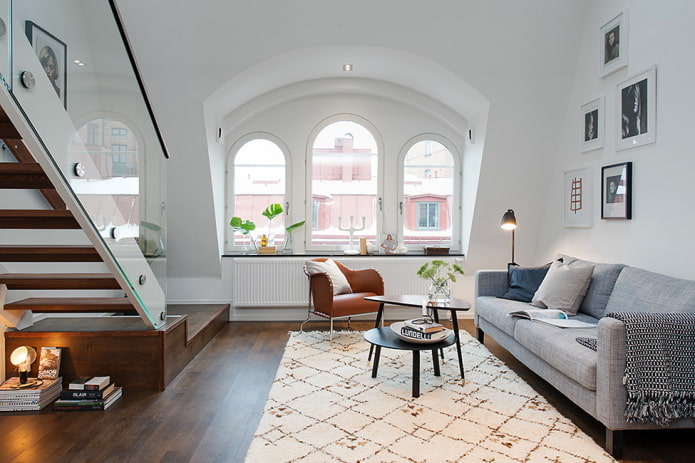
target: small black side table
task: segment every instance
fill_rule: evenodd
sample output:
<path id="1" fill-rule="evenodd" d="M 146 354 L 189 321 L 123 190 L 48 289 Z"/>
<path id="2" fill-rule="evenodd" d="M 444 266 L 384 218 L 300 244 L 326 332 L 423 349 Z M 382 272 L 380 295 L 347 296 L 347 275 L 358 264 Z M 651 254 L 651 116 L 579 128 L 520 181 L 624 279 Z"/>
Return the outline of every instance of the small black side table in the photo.
<path id="1" fill-rule="evenodd" d="M 465 378 L 461 348 L 459 336 L 459 330 L 456 312 L 461 311 L 468 311 L 471 307 L 470 303 L 462 299 L 450 298 L 447 302 L 428 306 L 433 309 L 435 321 L 439 322 L 438 310 L 450 311 L 455 339 L 461 377 L 463 379 Z M 366 297 L 363 299 L 380 303 L 375 324 L 375 328 L 380 325 L 383 315 L 384 304 L 389 304 L 408 307 L 421 307 L 425 297 L 421 295 L 385 295 L 383 296 L 374 296 Z M 370 359 L 371 357 L 371 348 L 370 350 Z"/>
<path id="2" fill-rule="evenodd" d="M 381 347 L 400 350 L 411 350 L 413 355 L 412 376 L 413 380 L 412 387 L 412 397 L 419 397 L 420 393 L 420 351 L 424 350 L 428 350 L 432 352 L 435 377 L 440 375 L 439 356 L 437 350 L 451 345 L 455 343 L 456 337 L 453 333 L 443 340 L 435 343 L 414 343 L 405 341 L 398 337 L 390 327 L 381 327 L 371 329 L 364 333 L 364 337 L 369 343 L 376 347 L 374 357 L 374 361 L 372 371 L 372 378 L 376 378 L 378 369 Z"/>

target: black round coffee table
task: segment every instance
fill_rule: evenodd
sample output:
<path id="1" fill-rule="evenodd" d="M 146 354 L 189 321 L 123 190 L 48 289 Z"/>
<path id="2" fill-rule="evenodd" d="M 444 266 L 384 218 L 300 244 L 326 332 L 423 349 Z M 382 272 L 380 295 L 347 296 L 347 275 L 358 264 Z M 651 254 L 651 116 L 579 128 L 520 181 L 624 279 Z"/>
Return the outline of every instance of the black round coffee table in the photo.
<path id="1" fill-rule="evenodd" d="M 412 373 L 413 382 L 412 385 L 412 397 L 419 397 L 420 393 L 419 387 L 420 371 L 420 351 L 427 350 L 432 352 L 435 377 L 440 375 L 439 358 L 437 350 L 451 345 L 456 342 L 456 335 L 453 333 L 443 340 L 435 343 L 416 343 L 404 341 L 389 327 L 380 327 L 371 329 L 364 333 L 365 340 L 376 347 L 372 372 L 372 377 L 375 378 L 377 374 L 381 349 L 382 347 L 392 349 L 412 351 L 413 358 Z"/>

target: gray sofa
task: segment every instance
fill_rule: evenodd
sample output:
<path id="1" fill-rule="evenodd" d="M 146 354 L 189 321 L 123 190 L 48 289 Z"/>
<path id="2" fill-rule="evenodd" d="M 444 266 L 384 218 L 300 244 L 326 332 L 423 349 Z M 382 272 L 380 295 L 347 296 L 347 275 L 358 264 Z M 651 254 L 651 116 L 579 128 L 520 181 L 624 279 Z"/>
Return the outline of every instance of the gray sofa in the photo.
<path id="1" fill-rule="evenodd" d="M 627 399 L 626 387 L 623 383 L 626 366 L 626 326 L 623 321 L 604 315 L 619 312 L 654 312 L 662 314 L 679 313 L 679 317 L 695 314 L 695 282 L 674 278 L 619 264 L 595 264 L 588 289 L 575 318 L 596 324 L 596 328 L 568 329 L 508 316 L 509 312 L 530 307 L 528 303 L 503 298 L 509 287 L 507 270 L 479 270 L 475 276 L 475 320 L 479 342 L 483 342 L 486 333 L 518 359 L 606 427 L 606 449 L 616 458 L 622 458 L 623 430 L 695 427 L 694 413 L 690 412 L 690 417 L 671 420 L 667 423 L 642 422 L 628 421 L 625 416 Z M 595 350 L 577 341 L 578 338 L 596 338 Z M 589 262 L 565 256 L 566 260 L 579 265 Z"/>

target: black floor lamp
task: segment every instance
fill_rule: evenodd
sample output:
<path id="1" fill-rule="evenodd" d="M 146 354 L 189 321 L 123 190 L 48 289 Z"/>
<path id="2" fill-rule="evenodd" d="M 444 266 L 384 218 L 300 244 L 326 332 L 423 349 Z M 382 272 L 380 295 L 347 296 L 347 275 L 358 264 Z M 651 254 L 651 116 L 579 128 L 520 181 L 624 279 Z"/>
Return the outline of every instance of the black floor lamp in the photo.
<path id="1" fill-rule="evenodd" d="M 517 228 L 517 224 L 514 211 L 512 209 L 508 209 L 508 211 L 503 214 L 501 222 L 501 228 L 505 230 L 512 230 L 512 249 L 511 264 L 516 265 L 514 258 L 515 242 L 515 229 Z"/>

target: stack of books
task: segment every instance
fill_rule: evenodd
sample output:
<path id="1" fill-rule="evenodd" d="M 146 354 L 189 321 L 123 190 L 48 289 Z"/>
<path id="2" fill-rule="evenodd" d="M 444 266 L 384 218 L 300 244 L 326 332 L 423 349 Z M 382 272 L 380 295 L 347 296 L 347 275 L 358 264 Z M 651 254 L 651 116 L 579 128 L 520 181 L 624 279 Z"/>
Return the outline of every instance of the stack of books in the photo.
<path id="1" fill-rule="evenodd" d="M 428 317 L 422 317 L 403 321 L 405 322 L 401 328 L 401 334 L 408 337 L 416 339 L 427 340 L 436 339 L 441 337 L 441 332 L 445 330 L 445 327 Z"/>
<path id="2" fill-rule="evenodd" d="M 0 411 L 33 411 L 40 410 L 55 400 L 60 394 L 62 387 L 62 378 L 50 379 L 45 379 L 29 378 L 26 384 L 21 384 L 19 377 L 13 377 L 3 382 L 0 386 Z"/>
<path id="3" fill-rule="evenodd" d="M 70 383 L 67 390 L 60 392 L 59 397 L 53 407 L 53 411 L 73 411 L 96 410 L 105 410 L 120 398 L 122 394 L 122 388 L 114 384 L 111 380 L 109 376 L 99 376 L 97 377 L 81 377 Z"/>

